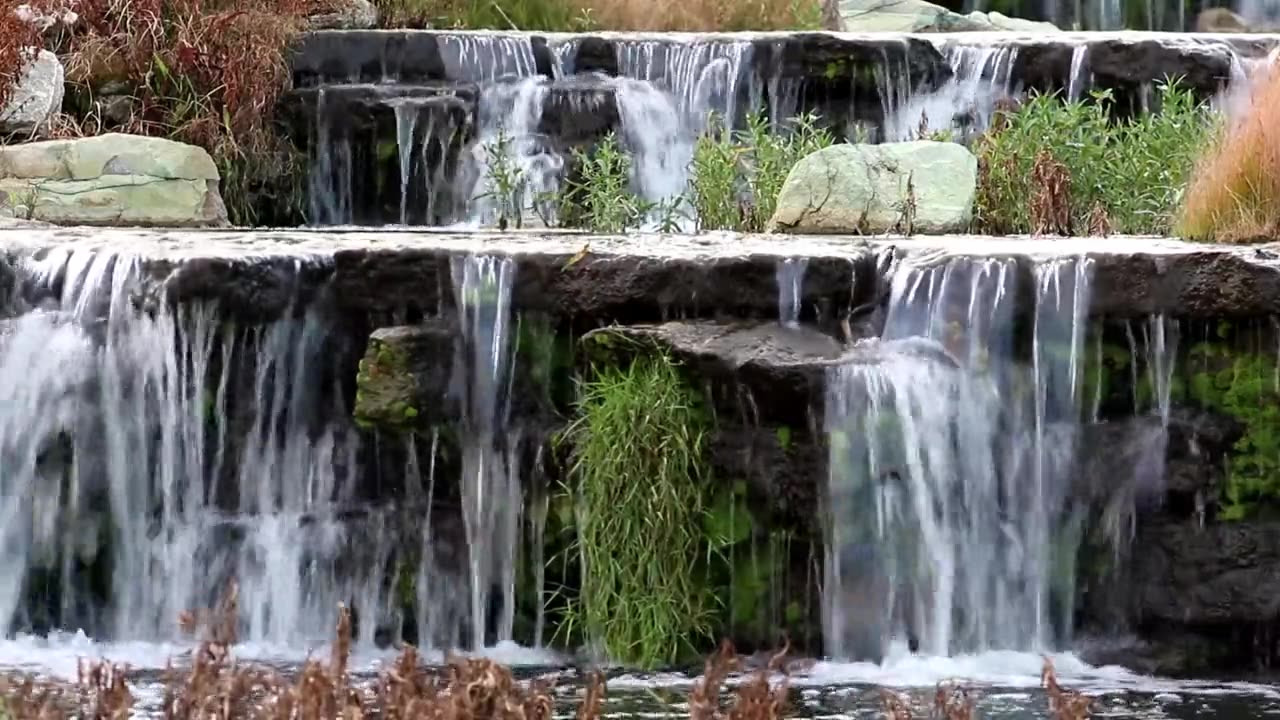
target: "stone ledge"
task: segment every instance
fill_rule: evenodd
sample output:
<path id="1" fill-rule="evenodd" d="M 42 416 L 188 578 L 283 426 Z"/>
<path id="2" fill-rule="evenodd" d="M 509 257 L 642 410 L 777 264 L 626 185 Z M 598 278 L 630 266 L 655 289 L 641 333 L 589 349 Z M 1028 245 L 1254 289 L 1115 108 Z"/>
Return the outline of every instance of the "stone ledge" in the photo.
<path id="1" fill-rule="evenodd" d="M 1092 315 L 1142 317 L 1156 313 L 1189 318 L 1268 316 L 1280 310 L 1280 244 L 1247 247 L 1195 244 L 1151 237 L 1051 238 L 951 236 L 922 237 L 778 236 L 723 233 L 692 236 L 631 235 L 621 236 L 534 232 L 291 231 L 91 229 L 53 229 L 0 229 L 0 252 L 13 256 L 108 252 L 138 257 L 149 278 L 164 286 L 170 300 L 219 299 L 229 307 L 267 318 L 284 311 L 298 296 L 325 291 L 339 310 L 364 313 L 414 309 L 432 314 L 453 303 L 450 275 L 451 258 L 475 254 L 508 254 L 519 261 L 513 296 L 516 309 L 627 322 L 655 322 L 679 311 L 691 317 L 735 316 L 774 319 L 777 313 L 777 264 L 785 258 L 808 258 L 801 300 L 828 321 L 883 298 L 886 267 L 893 263 L 933 265 L 958 257 L 1021 259 L 1028 291 L 1035 263 L 1086 256 L 1094 260 Z"/>

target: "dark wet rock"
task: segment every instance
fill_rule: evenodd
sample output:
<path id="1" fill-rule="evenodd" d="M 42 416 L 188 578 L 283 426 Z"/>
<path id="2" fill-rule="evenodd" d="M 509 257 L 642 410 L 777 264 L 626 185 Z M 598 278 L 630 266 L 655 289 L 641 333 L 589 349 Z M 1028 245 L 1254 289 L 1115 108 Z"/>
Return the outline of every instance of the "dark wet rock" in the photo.
<path id="1" fill-rule="evenodd" d="M 611 132 L 620 132 L 621 124 L 617 100 L 615 83 L 604 75 L 576 75 L 550 83 L 542 115 L 538 125 L 538 131 L 550 138 L 564 151 L 592 144 Z"/>
<path id="2" fill-rule="evenodd" d="M 1212 319 L 1270 315 L 1280 304 L 1280 255 L 1272 248 L 1258 248 L 1240 253 L 1226 253 L 1216 250 L 1175 254 L 1118 254 L 1099 259 L 1095 267 L 1091 313 L 1096 316 L 1134 317 L 1159 313 L 1170 313 L 1181 317 Z M 1246 258 L 1244 252 L 1251 252 L 1255 257 Z"/>
<path id="3" fill-rule="evenodd" d="M 323 292 L 332 271 L 328 262 L 317 259 L 304 261 L 285 257 L 248 259 L 227 257 L 223 258 L 195 258 L 178 263 L 163 261 L 147 265 L 148 273 L 158 282 L 143 291 L 149 291 L 148 297 L 139 299 L 144 303 L 165 302 L 176 305 L 198 302 L 216 302 L 224 311 L 242 321 L 266 322 L 303 310 Z"/>
<path id="4" fill-rule="evenodd" d="M 354 83 L 395 81 L 412 83 L 439 80 L 474 81 L 530 72 L 551 77 L 556 61 L 544 37 L 515 33 L 487 33 L 482 35 L 431 31 L 330 30 L 306 33 L 296 47 L 291 58 L 295 88 L 338 82 Z"/>
<path id="5" fill-rule="evenodd" d="M 776 257 L 756 256 L 699 259 L 683 257 L 628 256 L 590 253 L 591 236 L 565 236 L 568 241 L 589 251 L 578 260 L 571 251 L 519 255 L 513 290 L 513 306 L 521 310 L 545 312 L 561 317 L 599 322 L 655 322 L 671 315 L 777 317 Z M 347 311 L 357 312 L 413 310 L 431 314 L 453 303 L 449 251 L 434 249 L 384 249 L 340 250 L 334 254 L 335 271 L 331 288 L 336 303 Z M 802 287 L 802 305 L 837 316 L 864 300 L 854 301 L 854 258 L 812 258 Z"/>
<path id="6" fill-rule="evenodd" d="M 841 344 L 833 338 L 806 327 L 790 327 L 774 323 L 671 322 L 655 326 L 629 326 L 596 330 L 585 335 L 581 342 L 592 357 L 608 356 L 607 362 L 625 362 L 627 357 L 656 350 L 668 353 L 687 367 L 690 377 L 709 386 L 718 413 L 741 418 L 758 425 L 806 428 L 811 426 L 811 408 L 818 406 L 825 388 L 826 366 L 840 356 Z"/>
<path id="7" fill-rule="evenodd" d="M 812 522 L 819 510 L 819 493 L 827 473 L 827 447 L 822 435 L 803 427 L 794 428 L 790 426 L 761 427 L 723 418 L 717 421 L 709 442 L 709 457 L 713 476 L 721 478 L 739 478 L 747 481 L 755 497 L 762 498 L 762 504 L 771 520 L 768 526 L 790 528 L 817 540 L 821 529 Z"/>
<path id="8" fill-rule="evenodd" d="M 1083 463 L 1077 475 L 1075 496 L 1082 501 L 1104 504 L 1121 492 L 1148 509 L 1165 505 L 1167 510 L 1183 516 L 1194 514 L 1198 503 L 1212 505 L 1225 479 L 1225 460 L 1233 445 L 1243 432 L 1243 426 L 1234 418 L 1216 413 L 1176 407 L 1171 413 L 1166 431 L 1161 418 L 1155 415 L 1091 424 L 1084 427 L 1080 446 L 1092 449 L 1083 455 Z"/>
<path id="9" fill-rule="evenodd" d="M 1193 626 L 1273 622 L 1280 618 L 1280 523 L 1272 521 L 1219 523 L 1203 526 L 1189 521 L 1152 523 L 1140 528 L 1134 547 L 1132 578 L 1139 622 L 1161 622 Z"/>

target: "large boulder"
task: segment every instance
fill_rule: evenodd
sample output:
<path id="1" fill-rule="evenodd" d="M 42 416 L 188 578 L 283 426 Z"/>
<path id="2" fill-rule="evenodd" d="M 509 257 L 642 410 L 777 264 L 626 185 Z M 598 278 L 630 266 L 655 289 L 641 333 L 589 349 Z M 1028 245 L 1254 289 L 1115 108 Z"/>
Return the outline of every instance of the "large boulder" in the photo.
<path id="1" fill-rule="evenodd" d="M 65 70 L 56 55 L 48 51 L 33 49 L 34 56 L 24 70 L 8 102 L 0 111 L 0 135 L 33 135 L 44 131 L 54 116 L 61 112 L 64 90 Z"/>
<path id="2" fill-rule="evenodd" d="M 1198 14 L 1195 23 L 1195 31 L 1207 33 L 1243 33 L 1252 31 L 1248 23 L 1244 18 L 1225 7 L 1214 7 L 1205 9 Z"/>
<path id="3" fill-rule="evenodd" d="M 840 29 L 849 32 L 955 32 L 978 31 L 1057 32 L 1058 28 L 1050 23 L 1011 18 L 997 12 L 988 13 L 977 11 L 966 14 L 960 14 L 924 0 L 840 0 L 839 7 Z"/>
<path id="4" fill-rule="evenodd" d="M 218 189 L 219 173 L 208 153 L 201 148 L 164 139 L 122 134 L 108 134 L 90 138 L 29 143 L 0 148 L 0 211 L 19 218 L 65 225 L 108 225 L 197 227 L 227 225 L 226 210 Z"/>
<path id="5" fill-rule="evenodd" d="M 971 219 L 977 184 L 977 158 L 963 146 L 947 142 L 918 141 L 875 145 L 841 144 L 822 149 L 802 159 L 790 172 L 781 191 L 770 227 L 774 231 L 805 233 L 876 234 L 891 232 L 936 234 L 966 231 Z"/>

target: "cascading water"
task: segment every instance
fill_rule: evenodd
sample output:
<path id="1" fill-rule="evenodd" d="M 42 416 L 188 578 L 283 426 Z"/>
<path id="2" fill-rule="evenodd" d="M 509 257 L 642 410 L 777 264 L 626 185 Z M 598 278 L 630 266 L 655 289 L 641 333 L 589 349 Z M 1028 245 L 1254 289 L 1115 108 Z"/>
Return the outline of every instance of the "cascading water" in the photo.
<path id="1" fill-rule="evenodd" d="M 1063 514 L 1079 415 L 1079 379 L 1091 265 L 1086 259 L 1049 263 L 1037 267 L 1031 348 L 1017 346 L 1017 265 L 1015 261 L 958 259 L 936 267 L 905 267 L 896 271 L 886 327 L 879 345 L 861 347 L 828 374 L 826 423 L 831 445 L 824 621 L 829 654 L 840 657 L 882 658 L 891 635 L 906 633 L 927 653 L 942 654 L 991 648 L 1037 648 L 1050 644 L 1063 616 L 1052 611 L 1071 602 L 1070 594 L 1057 585 L 1060 574 L 1069 574 L 1073 550 Z"/>
<path id="2" fill-rule="evenodd" d="M 351 526 L 340 513 L 357 498 L 353 475 L 356 438 L 322 360 L 331 356 L 326 325 L 314 311 L 253 328 L 223 322 L 215 306 L 198 304 L 140 312 L 132 304 L 149 282 L 135 258 L 103 250 L 52 251 L 24 268 L 30 293 L 56 296 L 57 312 L 30 311 L 11 321 L 0 343 L 0 367 L 25 367 L 0 381 L 0 448 L 6 460 L 0 479 L 0 511 L 6 517 L 34 517 L 36 523 L 6 523 L 2 564 L 9 582 L 0 598 L 0 623 L 81 627 L 101 638 L 158 639 L 172 637 L 181 611 L 210 606 L 232 576 L 240 583 L 241 638 L 253 642 L 298 646 L 325 640 L 336 603 L 347 602 L 365 613 L 358 639 L 371 643 L 382 613 L 392 605 L 385 582 L 396 539 Z M 22 577 L 57 571 L 68 577 L 73 566 L 81 579 L 109 575 L 109 587 L 62 582 L 58 594 L 59 617 L 23 617 Z M 34 362 L 34 349 L 56 352 L 57 363 Z M 31 382 L 30 371 L 44 367 L 57 375 Z M 52 462 L 63 445 L 70 460 Z M 106 608 L 101 618 L 88 609 Z"/>
<path id="3" fill-rule="evenodd" d="M 951 132 L 963 140 L 987 129 L 999 100 L 1009 97 L 1015 92 L 1013 70 L 1018 50 L 1017 46 L 989 46 L 951 45 L 943 43 L 942 50 L 953 72 L 952 77 L 935 91 L 908 93 L 895 104 L 886 106 L 884 135 L 885 141 L 898 142 L 919 139 L 923 128 L 926 133 Z M 905 76 L 905 71 L 894 74 Z"/>
<path id="4" fill-rule="evenodd" d="M 453 261 L 452 276 L 463 336 L 461 362 L 455 364 L 463 374 L 455 386 L 463 389 L 462 448 L 462 502 L 468 550 L 472 648 L 483 648 L 490 633 L 489 619 L 494 588 L 498 589 L 501 602 L 496 625 L 492 628 L 496 641 L 511 640 L 514 625 L 516 560 L 523 501 L 518 465 L 521 446 L 519 433 L 508 426 L 514 362 L 510 312 L 516 262 L 509 257 L 470 256 Z"/>

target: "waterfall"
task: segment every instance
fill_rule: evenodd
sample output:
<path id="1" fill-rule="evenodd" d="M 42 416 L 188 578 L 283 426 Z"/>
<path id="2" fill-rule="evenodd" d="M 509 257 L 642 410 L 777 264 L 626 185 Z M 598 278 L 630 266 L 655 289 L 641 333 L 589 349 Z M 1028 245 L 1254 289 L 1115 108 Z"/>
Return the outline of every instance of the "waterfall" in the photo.
<path id="1" fill-rule="evenodd" d="M 999 100 L 1010 97 L 1015 91 L 1013 71 L 1018 51 L 1017 46 L 974 46 L 943 43 L 941 48 L 952 70 L 952 77 L 935 91 L 909 93 L 899 102 L 886 107 L 884 136 L 886 141 L 894 142 L 918 139 L 922 127 L 929 133 L 952 132 L 959 141 L 974 136 L 988 127 Z M 898 75 L 905 76 L 905 66 Z"/>
<path id="2" fill-rule="evenodd" d="M 9 368 L 0 382 L 0 446 L 6 472 L 0 475 L 0 515 L 33 520 L 5 524 L 0 566 L 11 581 L 0 595 L 0 623 L 80 627 L 98 637 L 147 640 L 173 638 L 180 612 L 210 606 L 232 576 L 240 583 L 241 636 L 245 641 L 299 646 L 326 640 L 337 602 L 346 602 L 365 613 L 358 640 L 369 643 L 392 602 L 384 582 L 398 546 L 393 525 L 370 508 L 363 524 L 343 513 L 359 500 L 354 474 L 358 442 L 331 371 L 330 329 L 319 314 L 306 308 L 263 326 L 240 326 L 224 320 L 213 304 L 191 303 L 175 309 L 163 303 L 144 313 L 133 302 L 148 291 L 148 280 L 135 257 L 103 250 L 52 251 L 22 268 L 29 294 L 49 296 L 58 310 L 28 312 L 7 323 L 0 345 L 0 368 Z M 61 573 L 55 617 L 31 618 L 19 593 L 30 574 Z M 93 586 L 94 576 L 110 584 Z"/>
<path id="3" fill-rule="evenodd" d="M 463 389 L 462 488 L 463 512 L 468 549 L 472 648 L 483 648 L 492 628 L 497 641 L 511 640 L 514 625 L 516 556 L 523 500 L 517 466 L 521 447 L 519 433 L 508 426 L 509 404 L 514 363 L 510 313 L 515 263 L 510 257 L 470 256 L 453 260 L 452 277 L 463 336 L 462 359 L 457 365 L 463 375 L 455 385 Z M 496 627 L 488 627 L 492 588 L 500 589 L 501 607 Z"/>
<path id="4" fill-rule="evenodd" d="M 1054 642 L 1055 607 L 1072 600 L 1056 589 L 1055 568 L 1064 564 L 1065 506 L 1079 415 L 1079 381 L 1091 264 L 1087 259 L 1047 263 L 1036 267 L 1031 348 L 1017 345 L 1017 261 L 956 259 L 937 267 L 902 267 L 894 273 L 890 310 L 881 342 L 886 350 L 870 363 L 857 354 L 828 372 L 826 423 L 830 446 L 823 629 L 833 656 L 880 659 L 891 636 L 906 634 L 917 640 L 923 653 L 944 654 L 993 648 L 1040 649 Z M 935 352 L 891 350 L 905 340 L 934 344 Z"/>

